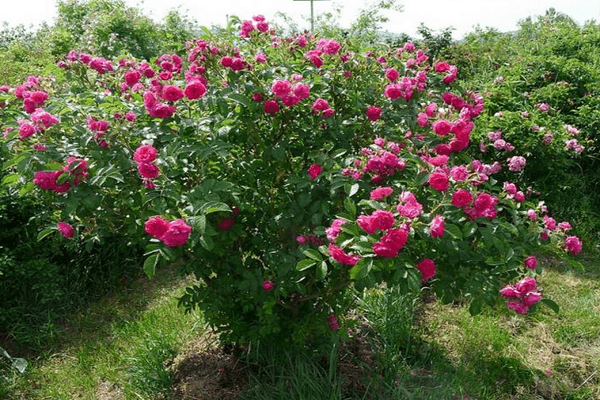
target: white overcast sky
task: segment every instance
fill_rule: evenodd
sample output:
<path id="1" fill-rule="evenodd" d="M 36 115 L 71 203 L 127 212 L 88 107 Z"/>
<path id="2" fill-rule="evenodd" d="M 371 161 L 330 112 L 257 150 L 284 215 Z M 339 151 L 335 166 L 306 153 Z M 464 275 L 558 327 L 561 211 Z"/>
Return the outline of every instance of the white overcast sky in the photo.
<path id="1" fill-rule="evenodd" d="M 391 14 L 390 22 L 383 27 L 389 31 L 417 36 L 416 29 L 422 21 L 427 27 L 437 30 L 450 26 L 456 28 L 452 36 L 459 40 L 477 24 L 483 27 L 493 27 L 503 32 L 516 30 L 518 21 L 529 16 L 541 15 L 550 7 L 567 14 L 580 24 L 591 19 L 600 20 L 600 0 L 398 0 L 397 4 L 403 4 L 404 12 Z M 228 15 L 236 15 L 243 19 L 250 19 L 253 15 L 264 14 L 271 21 L 277 11 L 282 11 L 296 19 L 301 27 L 309 28 L 309 23 L 304 23 L 302 16 L 310 17 L 310 1 L 282 0 L 124 0 L 127 5 L 140 7 L 145 14 L 159 21 L 172 9 L 179 6 L 181 12 L 195 19 L 201 25 L 224 24 Z M 43 21 L 52 24 L 57 14 L 57 0 L 0 0 L 0 22 L 5 21 L 12 27 L 21 24 L 35 26 Z M 346 25 L 355 18 L 359 9 L 373 0 L 337 0 L 338 4 L 343 4 L 342 25 Z M 314 1 L 314 14 L 331 11 L 333 1 Z"/>

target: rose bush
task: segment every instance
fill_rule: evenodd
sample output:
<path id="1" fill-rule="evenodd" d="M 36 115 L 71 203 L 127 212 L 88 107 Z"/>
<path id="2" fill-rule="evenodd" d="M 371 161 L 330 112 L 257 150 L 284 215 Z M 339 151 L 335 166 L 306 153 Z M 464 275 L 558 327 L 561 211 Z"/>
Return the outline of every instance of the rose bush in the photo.
<path id="1" fill-rule="evenodd" d="M 115 62 L 72 50 L 60 64 L 70 78 L 67 86 L 53 85 L 52 79 L 30 78 L 27 82 L 0 94 L 6 148 L 10 156 L 3 166 L 10 171 L 2 183 L 18 188 L 22 196 L 33 192 L 47 201 L 59 223 L 40 233 L 40 240 L 56 231 L 80 243 L 101 242 L 104 235 L 121 235 L 128 243 L 146 243 L 145 271 L 151 276 L 159 264 L 174 263 L 198 279 L 179 300 L 186 309 L 199 308 L 224 341 L 248 342 L 275 337 L 282 341 L 298 341 L 339 328 L 356 291 L 385 283 L 418 292 L 425 281 L 445 302 L 469 297 L 472 313 L 479 313 L 483 305 L 502 302 L 501 287 L 523 276 L 533 279 L 543 268 L 530 262 L 536 248 L 544 244 L 562 254 L 582 250 L 577 236 L 566 237 L 569 223 L 555 224 L 544 204 L 510 182 L 495 181 L 496 172 L 511 170 L 506 158 L 487 164 L 465 155 L 476 120 L 484 108 L 482 96 L 460 89 L 457 67 L 441 63 L 430 69 L 427 55 L 409 42 L 397 49 L 375 48 L 365 53 L 348 43 L 304 34 L 280 39 L 261 15 L 242 22 L 240 30 L 222 38 L 209 35 L 188 43 L 186 55 L 166 54 L 151 62 L 126 59 Z M 521 313 L 541 300 L 556 310 L 556 306 L 538 287 L 510 294 L 521 299 L 508 305 Z M 34 132 L 20 133 L 21 120 L 30 120 Z M 40 103 L 31 108 L 27 99 Z"/>

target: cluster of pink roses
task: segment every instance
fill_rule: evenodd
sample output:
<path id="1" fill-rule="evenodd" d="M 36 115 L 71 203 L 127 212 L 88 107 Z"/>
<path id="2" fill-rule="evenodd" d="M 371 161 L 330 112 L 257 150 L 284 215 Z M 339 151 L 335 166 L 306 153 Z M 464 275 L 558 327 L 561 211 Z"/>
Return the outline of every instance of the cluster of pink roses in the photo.
<path id="1" fill-rule="evenodd" d="M 262 33 L 269 31 L 269 26 L 267 22 L 265 22 L 265 17 L 262 15 L 253 16 L 253 21 L 248 20 L 242 21 L 241 28 L 239 33 L 239 37 L 244 38 L 248 38 L 252 31 L 256 30 Z M 254 20 L 256 23 L 256 27 L 253 22 Z"/>
<path id="2" fill-rule="evenodd" d="M 41 189 L 53 191 L 57 193 L 66 193 L 73 185 L 77 185 L 84 181 L 88 177 L 87 161 L 84 159 L 73 157 L 68 157 L 66 166 L 65 164 L 62 170 L 52 171 L 37 171 L 34 175 L 34 184 L 41 188 Z"/>
<path id="3" fill-rule="evenodd" d="M 377 242 L 373 243 L 372 248 L 373 253 L 380 257 L 391 258 L 396 257 L 406 244 L 408 240 L 410 227 L 409 223 L 401 223 L 398 228 L 394 228 L 396 221 L 393 213 L 382 209 L 374 211 L 371 215 L 360 215 L 356 221 L 366 234 L 373 235 L 380 231 L 383 233 Z M 342 227 L 347 221 L 343 219 L 336 219 L 326 230 L 326 235 L 330 243 L 328 248 L 330 256 L 336 261 L 342 264 L 353 266 L 362 258 L 357 255 L 347 254 L 334 243 L 342 231 Z M 400 203 L 397 207 L 399 214 L 409 219 L 414 219 L 422 213 L 422 207 L 417 201 L 414 195 L 409 192 L 403 192 L 400 197 Z M 433 239 L 443 236 L 445 230 L 444 223 L 444 217 L 440 215 L 435 215 L 430 223 L 429 230 Z M 422 274 L 422 280 L 425 281 L 436 275 L 435 264 L 432 259 L 424 259 L 417 266 Z M 388 197 L 393 193 L 393 189 L 388 187 L 383 187 L 372 190 L 370 197 L 375 200 L 382 200 Z"/>
<path id="4" fill-rule="evenodd" d="M 144 179 L 145 188 L 154 189 L 155 185 L 152 179 L 158 178 L 160 171 L 155 162 L 157 155 L 157 151 L 152 145 L 140 145 L 134 153 L 133 159 L 137 163 L 137 167 L 140 177 Z"/>
<path id="5" fill-rule="evenodd" d="M 34 76 L 29 76 L 26 82 L 14 88 L 15 97 L 23 100 L 23 107 L 25 111 L 30 114 L 42 107 L 44 103 L 48 98 L 48 93 L 42 90 L 40 86 L 41 79 Z"/>
<path id="6" fill-rule="evenodd" d="M 305 57 L 317 68 L 321 68 L 323 62 L 322 54 L 331 55 L 335 55 L 340 51 L 341 47 L 340 43 L 334 40 L 324 39 L 320 39 L 317 43 L 314 49 L 309 51 L 305 53 Z M 304 41 L 306 40 L 304 37 Z"/>
<path id="7" fill-rule="evenodd" d="M 28 120 L 18 119 L 19 129 L 19 135 L 21 139 L 25 139 L 31 136 L 35 133 L 43 132 L 48 128 L 60 122 L 54 115 L 48 113 L 41 109 L 37 109 L 31 114 L 32 120 Z"/>
<path id="8" fill-rule="evenodd" d="M 357 224 L 368 234 L 375 234 L 378 230 L 385 233 L 380 240 L 372 245 L 372 249 L 375 254 L 381 257 L 393 257 L 397 256 L 399 252 L 405 245 L 408 239 L 408 228 L 405 224 L 398 228 L 393 228 L 395 221 L 394 213 L 384 210 L 376 210 L 370 215 L 360 215 L 357 219 Z"/>
<path id="9" fill-rule="evenodd" d="M 580 154 L 585 150 L 585 146 L 584 146 L 580 144 L 579 143 L 577 139 L 570 139 L 565 142 L 566 148 L 569 149 L 573 149 L 576 154 Z"/>
<path id="10" fill-rule="evenodd" d="M 385 178 L 393 175 L 397 171 L 402 171 L 405 166 L 405 160 L 399 158 L 398 155 L 403 145 L 391 141 L 387 141 L 382 138 L 375 138 L 374 144 L 371 148 L 367 147 L 361 149 L 361 156 L 354 161 L 353 168 L 347 168 L 343 170 L 343 176 L 352 176 L 353 179 L 360 180 L 365 173 L 371 176 L 371 181 L 376 184 L 380 184 L 384 182 Z"/>
<path id="11" fill-rule="evenodd" d="M 325 99 L 319 98 L 313 102 L 312 107 L 312 112 L 315 114 L 320 114 L 323 119 L 326 119 L 332 117 L 334 113 L 334 110 L 330 107 L 328 102 Z"/>
<path id="12" fill-rule="evenodd" d="M 80 63 L 88 66 L 96 71 L 101 75 L 114 70 L 112 65 L 109 61 L 102 57 L 93 57 L 86 53 L 78 53 L 74 50 L 71 50 L 68 54 L 66 58 L 68 64 L 61 60 L 58 64 L 59 67 L 63 69 L 70 69 L 72 65 L 76 63 Z"/>
<path id="13" fill-rule="evenodd" d="M 106 135 L 110 127 L 110 123 L 103 119 L 96 120 L 91 116 L 87 116 L 87 124 L 88 128 L 93 134 L 94 138 L 100 147 L 107 147 L 108 143 L 106 140 Z"/>
<path id="14" fill-rule="evenodd" d="M 310 86 L 309 86 L 298 81 L 303 79 L 301 75 L 294 74 L 291 82 L 287 80 L 275 80 L 271 87 L 271 90 L 276 97 L 280 99 L 283 104 L 288 107 L 291 107 L 299 103 L 303 100 L 308 98 L 310 94 Z M 296 83 L 292 86 L 292 81 Z"/>
<path id="15" fill-rule="evenodd" d="M 192 228 L 180 219 L 172 221 L 167 221 L 159 216 L 154 216 L 145 221 L 145 232 L 158 239 L 169 247 L 179 247 L 186 244 L 192 231 Z"/>
<path id="16" fill-rule="evenodd" d="M 508 307 L 520 314 L 526 314 L 529 310 L 530 306 L 540 301 L 543 295 L 538 290 L 537 283 L 534 277 L 525 277 L 514 285 L 509 285 L 499 291 L 505 298 L 514 300 L 508 302 Z"/>

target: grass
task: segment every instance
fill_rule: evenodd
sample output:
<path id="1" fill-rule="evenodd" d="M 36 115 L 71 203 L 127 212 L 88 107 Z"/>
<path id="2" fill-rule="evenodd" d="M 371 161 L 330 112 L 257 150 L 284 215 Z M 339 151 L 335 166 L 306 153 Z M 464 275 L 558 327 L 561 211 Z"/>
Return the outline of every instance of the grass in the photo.
<path id="1" fill-rule="evenodd" d="M 176 296 L 182 293 L 184 282 L 173 278 L 169 273 L 163 272 L 150 282 L 144 278 L 120 289 L 116 294 L 91 305 L 88 309 L 72 317 L 69 323 L 56 332 L 62 347 L 46 349 L 21 379 L 13 398 L 20 399 L 155 399 L 162 395 L 168 395 L 173 379 L 168 369 L 168 362 L 172 361 L 184 342 L 202 331 L 202 320 L 197 316 L 184 315 L 177 306 Z"/>
<path id="2" fill-rule="evenodd" d="M 583 260 L 587 270 L 583 272 L 551 259 L 545 259 L 545 270 L 539 280 L 545 293 L 562 306 L 559 315 L 544 307 L 534 315 L 518 316 L 503 307 L 488 310 L 473 318 L 464 305 L 444 305 L 427 296 L 403 297 L 392 289 L 372 290 L 361 302 L 356 314 L 349 317 L 349 338 L 342 341 L 332 338 L 327 351 L 319 353 L 305 348 L 286 353 L 267 347 L 244 353 L 239 357 L 207 352 L 208 346 L 197 346 L 198 340 L 207 340 L 201 318 L 182 314 L 174 299 L 186 284 L 165 272 L 152 282 L 142 280 L 94 304 L 86 311 L 74 316 L 69 324 L 56 330 L 61 347 L 46 350 L 17 381 L 11 399 L 152 399 L 219 398 L 208 396 L 229 375 L 231 398 L 252 399 L 425 399 L 531 400 L 554 399 L 583 400 L 600 399 L 600 265 L 593 256 Z M 205 378 L 214 380 L 213 386 L 195 385 L 200 394 L 187 396 L 172 389 L 186 387 L 175 382 L 176 365 L 192 360 L 201 352 L 209 355 L 202 361 L 190 362 L 189 377 L 205 368 Z"/>

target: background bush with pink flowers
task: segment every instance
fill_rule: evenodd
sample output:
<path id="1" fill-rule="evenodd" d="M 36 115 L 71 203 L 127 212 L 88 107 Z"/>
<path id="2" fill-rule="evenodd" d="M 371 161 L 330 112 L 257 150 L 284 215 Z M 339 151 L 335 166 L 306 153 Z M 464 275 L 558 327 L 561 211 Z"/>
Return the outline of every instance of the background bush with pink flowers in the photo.
<path id="1" fill-rule="evenodd" d="M 301 33 L 282 38 L 261 15 L 214 35 L 209 33 L 187 42 L 185 52 L 163 54 L 149 62 L 129 57 L 114 59 L 73 49 L 58 64 L 65 74 L 65 84 L 34 76 L 15 86 L 2 89 L 6 160 L 3 183 L 21 196 L 36 194 L 53 222 L 37 235 L 40 242 L 61 240 L 90 250 L 104 247 L 112 237 L 132 248 L 145 247 L 144 271 L 151 276 L 160 267 L 176 264 L 184 274 L 194 274 L 198 283 L 187 288 L 179 303 L 188 311 L 198 306 L 224 342 L 249 343 L 275 338 L 283 342 L 301 342 L 345 327 L 344 318 L 358 292 L 384 284 L 397 287 L 402 293 L 417 292 L 426 284 L 445 302 L 468 298 L 472 315 L 480 312 L 484 306 L 504 302 L 521 314 L 534 310 L 540 301 L 555 310 L 559 308 L 534 281 L 542 269 L 533 258 L 542 247 L 561 255 L 581 253 L 582 244 L 569 223 L 556 218 L 520 176 L 532 166 L 516 150 L 510 161 L 504 156 L 485 158 L 466 150 L 479 146 L 476 127 L 487 105 L 484 95 L 464 88 L 457 65 L 433 59 L 409 41 L 398 48 L 375 46 L 366 52 L 349 41 Z"/>

